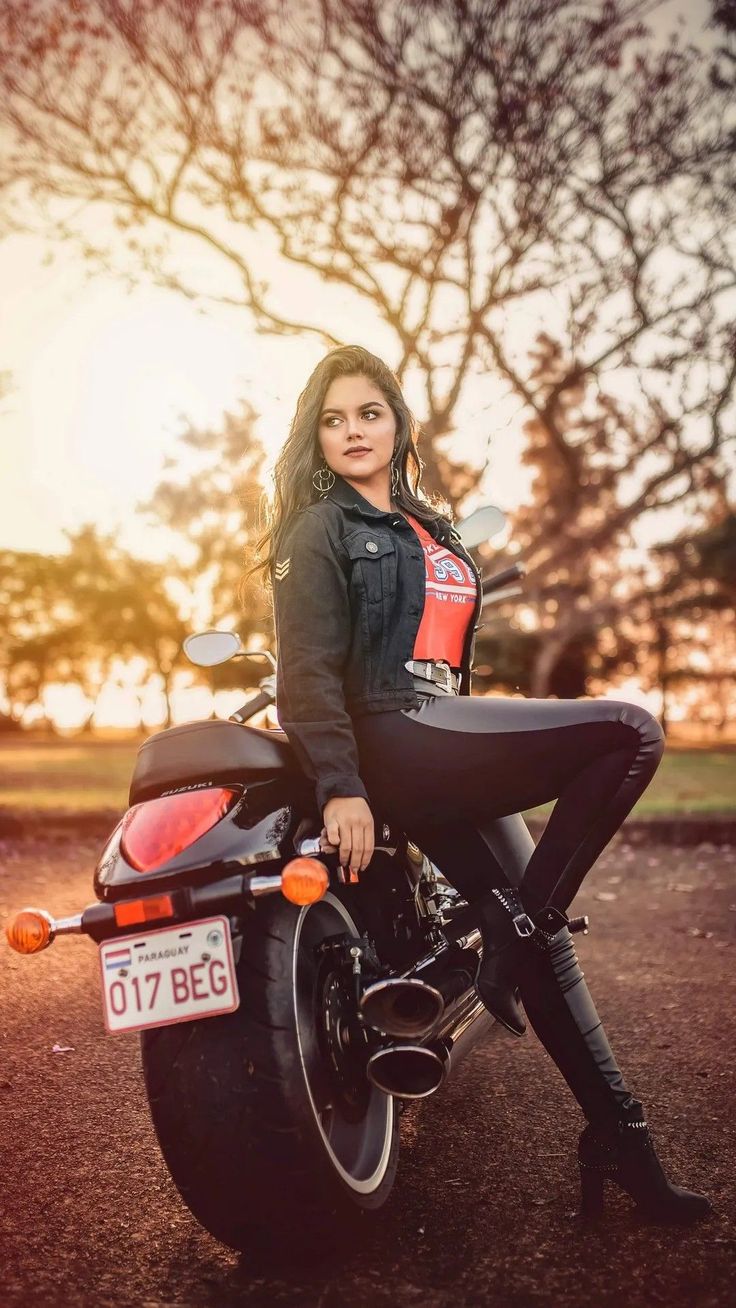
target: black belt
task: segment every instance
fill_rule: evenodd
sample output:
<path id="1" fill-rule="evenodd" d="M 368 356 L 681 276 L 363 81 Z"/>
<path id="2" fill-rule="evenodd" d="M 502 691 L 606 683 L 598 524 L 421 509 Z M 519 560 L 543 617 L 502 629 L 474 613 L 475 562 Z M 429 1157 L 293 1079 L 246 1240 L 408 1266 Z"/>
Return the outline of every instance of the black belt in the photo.
<path id="1" fill-rule="evenodd" d="M 408 660 L 404 665 L 412 674 L 416 689 L 423 689 L 426 693 L 441 694 L 458 694 L 460 685 L 460 675 L 451 671 L 450 665 L 443 661 L 427 660 Z"/>

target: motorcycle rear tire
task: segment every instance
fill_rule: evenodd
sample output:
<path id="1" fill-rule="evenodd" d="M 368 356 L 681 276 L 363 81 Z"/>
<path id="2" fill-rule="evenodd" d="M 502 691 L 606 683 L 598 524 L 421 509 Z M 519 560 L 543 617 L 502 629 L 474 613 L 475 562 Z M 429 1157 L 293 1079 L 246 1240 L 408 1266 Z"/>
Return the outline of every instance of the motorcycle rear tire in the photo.
<path id="1" fill-rule="evenodd" d="M 316 1250 L 327 1248 L 385 1202 L 394 1182 L 398 1159 L 399 1135 L 397 1101 L 368 1085 L 363 1118 L 344 1121 L 334 1107 L 320 1113 L 318 1099 L 340 1099 L 325 1093 L 326 1061 L 318 1046 L 319 1005 L 315 1000 L 315 944 L 331 935 L 359 934 L 353 908 L 346 907 L 349 891 L 328 893 L 318 904 L 299 909 L 278 895 L 262 898 L 246 915 L 241 953 L 237 966 L 240 1006 L 233 1014 L 141 1032 L 142 1064 L 151 1117 L 167 1167 L 184 1201 L 198 1222 L 221 1242 L 242 1252 L 293 1251 L 296 1244 Z"/>

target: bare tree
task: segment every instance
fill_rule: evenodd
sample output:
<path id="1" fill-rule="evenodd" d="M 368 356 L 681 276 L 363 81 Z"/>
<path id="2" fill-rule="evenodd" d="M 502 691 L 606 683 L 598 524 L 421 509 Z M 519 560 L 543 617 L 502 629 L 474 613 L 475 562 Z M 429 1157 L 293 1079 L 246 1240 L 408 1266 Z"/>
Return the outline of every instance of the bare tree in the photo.
<path id="1" fill-rule="evenodd" d="M 649 619 L 653 599 L 668 584 L 663 553 L 643 558 L 637 547 L 635 530 L 648 510 L 686 503 L 691 521 L 717 513 L 724 494 L 719 443 L 700 452 L 687 439 L 685 421 L 674 422 L 667 407 L 654 395 L 640 414 L 587 377 L 557 394 L 557 380 L 569 367 L 556 341 L 541 335 L 532 374 L 537 392 L 550 396 L 545 420 L 528 420 L 524 461 L 534 469 L 529 502 L 521 506 L 513 518 L 513 546 L 525 561 L 526 573 L 523 590 L 526 611 L 518 615 L 534 638 L 528 670 L 528 690 L 537 697 L 559 690 L 560 679 L 567 681 L 568 693 L 584 694 L 587 676 L 613 672 L 631 657 L 631 635 L 627 619 L 641 610 Z M 484 635 L 492 640 L 514 618 L 514 606 L 505 605 L 488 621 Z M 577 685 L 569 680 L 571 658 L 579 665 Z M 558 434 L 550 441 L 550 427 Z"/>
<path id="2" fill-rule="evenodd" d="M 343 288 L 355 306 L 378 314 L 395 338 L 393 361 L 401 378 L 411 372 L 423 385 L 425 481 L 456 504 L 478 487 L 485 468 L 487 416 L 472 463 L 453 461 L 447 445 L 487 375 L 501 380 L 538 441 L 566 469 L 570 487 L 581 470 L 580 443 L 591 431 L 568 421 L 576 396 L 605 393 L 623 409 L 610 379 L 627 377 L 637 397 L 620 416 L 637 489 L 581 541 L 591 560 L 637 518 L 686 497 L 721 464 L 733 421 L 736 339 L 731 311 L 735 276 L 733 106 L 706 53 L 675 38 L 656 46 L 644 22 L 657 0 L 476 0 L 405 3 L 400 0 L 207 0 L 183 5 L 176 0 L 8 0 L 0 15 L 2 118 L 10 141 L 0 173 L 6 224 L 74 241 L 91 263 L 129 278 L 147 277 L 200 302 L 240 306 L 260 333 L 311 335 L 326 346 L 337 342 L 318 290 L 328 282 Z M 296 273 L 299 306 L 262 280 L 264 245 Z M 189 255 L 193 246 L 215 256 L 206 279 Z M 546 545 L 536 537 L 528 549 L 536 558 Z M 514 342 L 526 320 L 529 341 Z M 577 504 L 591 492 L 581 481 Z"/>
<path id="3" fill-rule="evenodd" d="M 711 74 L 712 81 L 718 88 L 732 94 L 736 88 L 736 0 L 712 0 L 712 13 L 708 27 L 714 30 L 720 38 L 720 42 L 716 47 Z M 736 129 L 732 136 L 732 141 L 736 146 Z"/>

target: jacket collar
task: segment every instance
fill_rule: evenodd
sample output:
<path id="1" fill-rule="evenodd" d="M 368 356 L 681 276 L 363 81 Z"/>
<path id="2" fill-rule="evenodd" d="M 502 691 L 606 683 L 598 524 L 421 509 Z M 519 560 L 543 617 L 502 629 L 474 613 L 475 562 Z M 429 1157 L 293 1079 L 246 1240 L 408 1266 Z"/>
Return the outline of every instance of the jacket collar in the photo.
<path id="1" fill-rule="evenodd" d="M 345 479 L 335 472 L 335 483 L 328 493 L 327 497 L 346 509 L 353 509 L 364 517 L 371 519 L 382 519 L 392 516 L 391 512 L 381 510 L 372 504 L 363 496 Z"/>
<path id="2" fill-rule="evenodd" d="M 326 496 L 345 509 L 352 509 L 370 521 L 376 521 L 385 520 L 396 516 L 396 510 L 387 511 L 381 510 L 372 504 L 363 496 L 345 479 L 339 474 L 335 473 L 335 483 Z M 443 524 L 430 522 L 426 525 L 428 531 L 437 539 L 444 539 Z"/>

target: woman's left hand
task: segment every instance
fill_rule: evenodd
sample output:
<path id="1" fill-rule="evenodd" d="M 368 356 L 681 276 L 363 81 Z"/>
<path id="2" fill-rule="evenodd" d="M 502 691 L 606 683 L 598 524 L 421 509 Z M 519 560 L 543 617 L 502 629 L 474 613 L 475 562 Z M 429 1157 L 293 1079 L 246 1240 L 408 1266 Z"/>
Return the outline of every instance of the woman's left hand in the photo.
<path id="1" fill-rule="evenodd" d="M 332 798 L 325 807 L 324 817 L 325 823 L 320 833 L 320 847 L 324 852 L 337 853 L 341 879 L 345 881 L 357 881 L 360 874 L 369 864 L 374 852 L 374 823 L 369 807 L 361 797 Z"/>

